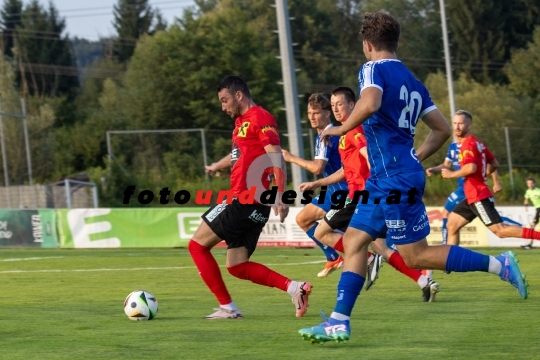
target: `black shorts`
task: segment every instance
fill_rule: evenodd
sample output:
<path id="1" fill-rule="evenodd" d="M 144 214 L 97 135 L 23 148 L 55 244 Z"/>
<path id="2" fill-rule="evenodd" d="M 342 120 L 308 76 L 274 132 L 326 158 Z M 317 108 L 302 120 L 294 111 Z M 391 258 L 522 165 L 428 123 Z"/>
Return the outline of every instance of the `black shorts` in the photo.
<path id="1" fill-rule="evenodd" d="M 347 228 L 356 208 L 357 204 L 350 202 L 340 209 L 333 209 L 327 212 L 323 220 L 334 230 L 339 230 L 345 232 L 346 228 Z"/>
<path id="2" fill-rule="evenodd" d="M 540 217 L 540 208 L 536 208 L 536 211 L 535 216 L 533 222 L 534 224 L 538 224 L 538 221 Z"/>
<path id="3" fill-rule="evenodd" d="M 489 226 L 503 222 L 499 214 L 495 208 L 494 203 L 494 198 L 490 197 L 474 203 L 468 204 L 466 200 L 460 202 L 455 208 L 453 212 L 461 216 L 470 222 L 478 216 L 486 226 Z"/>
<path id="4" fill-rule="evenodd" d="M 230 205 L 224 202 L 220 204 L 213 206 L 202 215 L 202 219 L 205 221 L 215 234 L 225 241 L 229 249 L 242 247 L 246 247 L 248 251 L 248 256 L 252 255 L 256 248 L 259 237 L 270 215 L 271 207 L 269 206 L 253 204 L 242 204 L 235 198 Z"/>

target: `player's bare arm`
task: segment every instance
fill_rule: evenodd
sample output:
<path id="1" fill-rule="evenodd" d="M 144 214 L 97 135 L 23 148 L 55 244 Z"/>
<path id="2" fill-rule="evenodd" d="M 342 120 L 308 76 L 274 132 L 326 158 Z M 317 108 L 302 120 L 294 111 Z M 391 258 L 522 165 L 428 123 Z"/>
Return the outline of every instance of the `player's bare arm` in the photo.
<path id="1" fill-rule="evenodd" d="M 442 173 L 440 172 L 444 169 L 451 169 L 452 162 L 449 160 L 445 159 L 444 163 L 439 165 L 435 167 L 431 167 L 426 169 L 426 173 L 428 176 L 432 176 L 434 174 Z"/>
<path id="2" fill-rule="evenodd" d="M 307 182 L 303 183 L 299 186 L 300 191 L 313 190 L 323 186 L 326 186 L 337 183 L 345 179 L 343 168 L 332 174 L 327 177 L 311 182 Z"/>
<path id="3" fill-rule="evenodd" d="M 472 163 L 470 163 L 461 167 L 461 169 L 457 171 L 452 171 L 447 169 L 443 169 L 441 172 L 443 178 L 452 179 L 454 179 L 467 176 L 476 172 L 477 168 L 476 164 Z"/>
<path id="4" fill-rule="evenodd" d="M 498 171 L 496 170 L 490 175 L 492 175 L 493 185 L 493 192 L 496 193 L 502 191 L 502 185 L 501 185 L 499 180 Z"/>
<path id="5" fill-rule="evenodd" d="M 212 176 L 213 176 L 218 172 L 221 170 L 232 167 L 231 166 L 231 158 L 230 154 L 229 154 L 217 162 L 212 163 L 211 165 L 205 166 L 205 172 Z"/>
<path id="6" fill-rule="evenodd" d="M 323 171 L 327 163 L 327 161 L 321 159 L 307 160 L 294 155 L 289 152 L 289 151 L 282 149 L 282 153 L 285 161 L 295 164 L 319 176 Z"/>
<path id="7" fill-rule="evenodd" d="M 431 130 L 426 139 L 416 152 L 418 160 L 421 162 L 428 158 L 441 148 L 451 135 L 451 130 L 447 122 L 442 114 L 437 108 L 425 114 L 422 120 Z"/>
<path id="8" fill-rule="evenodd" d="M 289 205 L 281 202 L 281 196 L 282 194 L 278 192 L 278 197 L 280 200 L 280 204 L 272 207 L 275 215 L 279 215 L 280 219 L 280 222 L 283 223 L 289 212 Z M 266 153 L 281 153 L 282 151 L 281 147 L 279 145 L 275 145 L 269 144 L 264 147 Z"/>
<path id="9" fill-rule="evenodd" d="M 371 167 L 368 156 L 368 151 L 366 146 L 363 146 L 359 151 L 362 156 L 367 160 L 366 162 L 369 169 L 371 169 Z"/>
<path id="10" fill-rule="evenodd" d="M 380 89 L 373 87 L 363 89 L 361 98 L 357 102 L 352 112 L 347 121 L 340 126 L 324 130 L 321 135 L 321 140 L 326 141 L 328 136 L 340 136 L 355 128 L 366 121 L 380 108 L 382 100 L 382 92 Z"/>
<path id="11" fill-rule="evenodd" d="M 487 164 L 486 173 L 486 175 L 492 175 L 496 172 L 500 165 L 499 164 L 497 160 L 496 159 L 489 163 Z M 497 181 L 498 179 L 498 174 L 497 176 Z"/>

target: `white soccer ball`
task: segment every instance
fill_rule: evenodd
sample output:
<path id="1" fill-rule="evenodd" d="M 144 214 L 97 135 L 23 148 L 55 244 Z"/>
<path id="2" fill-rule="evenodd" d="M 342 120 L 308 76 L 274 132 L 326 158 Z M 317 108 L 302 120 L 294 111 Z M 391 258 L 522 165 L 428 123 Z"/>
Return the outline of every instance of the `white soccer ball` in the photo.
<path id="1" fill-rule="evenodd" d="M 138 321 L 145 320 L 151 320 L 157 316 L 158 308 L 158 303 L 156 298 L 150 293 L 146 291 L 141 290 L 137 290 L 129 294 L 126 298 L 124 304 L 124 311 L 128 318 L 132 320 Z"/>

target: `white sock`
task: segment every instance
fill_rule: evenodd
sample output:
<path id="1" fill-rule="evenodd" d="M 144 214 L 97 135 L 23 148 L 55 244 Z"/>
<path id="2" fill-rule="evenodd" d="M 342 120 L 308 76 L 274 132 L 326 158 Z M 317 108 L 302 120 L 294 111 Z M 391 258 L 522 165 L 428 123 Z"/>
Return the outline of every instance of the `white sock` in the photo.
<path id="1" fill-rule="evenodd" d="M 238 309 L 234 302 L 231 302 L 231 303 L 224 305 L 220 305 L 220 307 L 228 310 L 234 311 L 238 311 Z"/>
<path id="2" fill-rule="evenodd" d="M 331 316 L 330 317 L 337 320 L 341 321 L 345 321 L 350 319 L 350 316 L 347 316 L 340 313 L 332 312 Z"/>
<path id="3" fill-rule="evenodd" d="M 418 279 L 417 282 L 421 289 L 422 289 L 427 286 L 429 282 L 429 278 L 422 274 Z"/>
<path id="4" fill-rule="evenodd" d="M 298 284 L 298 282 L 296 281 L 291 281 L 288 287 L 287 292 L 290 296 L 294 296 L 297 290 Z"/>
<path id="5" fill-rule="evenodd" d="M 498 275 L 499 275 L 500 272 L 502 268 L 502 263 L 494 257 L 492 256 L 490 256 L 489 267 L 488 272 L 491 273 Z"/>

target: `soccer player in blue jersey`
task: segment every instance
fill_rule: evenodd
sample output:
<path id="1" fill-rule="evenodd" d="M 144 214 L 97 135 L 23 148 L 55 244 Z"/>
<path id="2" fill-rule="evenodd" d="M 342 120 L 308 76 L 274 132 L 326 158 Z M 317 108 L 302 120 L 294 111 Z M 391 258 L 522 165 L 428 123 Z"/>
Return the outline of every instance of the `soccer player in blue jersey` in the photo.
<path id="1" fill-rule="evenodd" d="M 341 160 L 338 149 L 339 138 L 335 137 L 325 144 L 320 141 L 320 135 L 324 130 L 333 126 L 331 122 L 331 105 L 329 100 L 324 94 L 318 93 L 313 93 L 308 100 L 308 118 L 312 127 L 317 130 L 318 134 L 316 138 L 314 160 L 307 160 L 293 155 L 286 150 L 282 149 L 282 153 L 285 161 L 295 164 L 317 175 L 321 174 L 326 177 L 341 169 Z M 332 204 L 331 199 L 332 194 L 339 190 L 343 190 L 347 191 L 347 184 L 344 179 L 334 184 L 329 185 L 326 192 L 314 198 L 311 203 L 306 205 L 296 217 L 296 222 L 306 233 L 321 249 L 325 254 L 327 261 L 324 268 L 318 273 L 318 277 L 326 277 L 335 270 L 341 267 L 343 263 L 343 258 L 333 248 L 322 243 L 316 239 L 314 235 L 319 222 L 331 208 Z M 318 202 L 321 197 L 321 203 Z"/>
<path id="2" fill-rule="evenodd" d="M 437 166 L 426 169 L 426 173 L 429 177 L 437 173 L 441 173 L 443 169 L 449 169 L 453 168 L 453 171 L 458 171 L 461 169 L 459 161 L 461 144 L 465 138 L 457 125 L 462 125 L 466 118 L 472 118 L 471 114 L 465 110 L 458 110 L 454 115 L 453 121 L 454 127 L 455 142 L 450 144 L 447 153 L 444 163 Z M 449 215 L 456 207 L 459 203 L 465 199 L 464 184 L 465 177 L 459 177 L 457 180 L 458 186 L 456 190 L 450 194 L 444 206 L 442 214 L 442 244 L 447 244 L 448 236 L 447 224 Z M 491 175 L 493 180 L 493 194 L 503 190 L 498 178 L 498 172 L 494 171 Z M 500 217 L 505 224 L 521 226 L 521 224 L 505 217 Z M 459 245 L 459 233 L 453 240 L 449 245 Z"/>
<path id="3" fill-rule="evenodd" d="M 441 148 L 451 134 L 450 128 L 443 116 L 433 103 L 427 90 L 396 57 L 401 25 L 394 17 L 382 12 L 365 14 L 361 32 L 363 39 L 363 50 L 368 62 L 363 65 L 359 74 L 359 92 L 361 96 L 348 121 L 341 126 L 326 130 L 321 136 L 323 140 L 331 136 L 340 136 L 363 123 L 367 140 L 371 174 L 365 186 L 367 203 L 359 203 L 344 235 L 343 243 L 346 256 L 338 288 L 336 305 L 330 317 L 323 324 L 299 330 L 302 337 L 313 342 L 346 341 L 350 338 L 350 315 L 365 281 L 367 244 L 386 232 L 410 268 L 435 269 L 459 272 L 479 271 L 490 272 L 509 282 L 517 288 L 521 297 L 526 298 L 528 294 L 527 285 L 512 252 L 504 253 L 496 257 L 482 254 L 457 246 L 443 245 L 430 247 L 425 239 L 430 230 L 429 222 L 422 199 L 425 183 L 424 170 L 420 163 Z M 417 151 L 413 148 L 413 138 L 419 118 L 432 130 Z"/>

